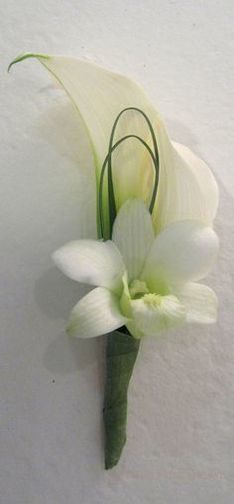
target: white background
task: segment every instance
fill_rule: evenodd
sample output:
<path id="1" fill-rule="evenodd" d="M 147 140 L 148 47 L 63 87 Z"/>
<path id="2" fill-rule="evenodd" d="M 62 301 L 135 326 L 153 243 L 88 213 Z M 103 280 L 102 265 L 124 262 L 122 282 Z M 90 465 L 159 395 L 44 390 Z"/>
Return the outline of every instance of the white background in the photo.
<path id="1" fill-rule="evenodd" d="M 234 424 L 233 251 L 234 179 L 233 175 L 234 79 L 234 5 L 232 0 L 101 0 L 40 0 L 0 0 L 0 33 L 0 116 L 1 170 L 0 201 L 1 253 L 0 265 L 1 283 L 1 451 L 1 503 L 6 504 L 185 504 L 231 504 L 234 499 Z M 54 89 L 46 71 L 35 60 L 24 62 L 6 73 L 7 64 L 21 51 L 33 51 L 85 57 L 110 69 L 127 74 L 141 83 L 162 114 L 173 139 L 185 143 L 210 164 L 218 180 L 221 199 L 216 228 L 221 238 L 221 250 L 218 264 L 207 282 L 217 291 L 220 303 L 219 320 L 216 326 L 191 328 L 144 342 L 136 367 L 130 392 L 128 442 L 118 467 L 106 473 L 103 469 L 102 423 L 101 414 L 103 396 L 104 340 L 70 341 L 63 331 L 69 311 L 81 294 L 80 287 L 64 277 L 53 267 L 50 257 L 52 251 L 70 239 L 95 235 L 94 198 L 94 179 L 85 137 L 81 135 L 78 120 L 62 91 Z"/>

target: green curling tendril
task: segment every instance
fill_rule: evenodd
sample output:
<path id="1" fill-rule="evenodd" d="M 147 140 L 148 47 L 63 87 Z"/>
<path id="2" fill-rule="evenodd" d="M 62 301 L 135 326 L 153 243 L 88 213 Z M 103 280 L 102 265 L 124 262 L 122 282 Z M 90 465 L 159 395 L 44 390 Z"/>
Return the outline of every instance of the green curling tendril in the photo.
<path id="1" fill-rule="evenodd" d="M 102 237 L 104 237 L 104 233 L 103 212 L 102 206 L 103 200 L 103 187 L 105 171 L 110 157 L 117 147 L 126 140 L 133 138 L 134 138 L 141 142 L 145 147 L 148 151 L 154 163 L 155 169 L 157 165 L 155 157 L 153 152 L 146 142 L 140 137 L 136 135 L 126 135 L 126 136 L 117 141 L 112 147 L 110 153 L 108 153 L 103 164 L 100 177 L 99 200 L 99 206 L 100 228 Z M 150 212 L 151 214 L 153 209 L 155 198 L 154 194 L 156 193 L 155 188 L 155 183 L 154 185 L 154 189 L 153 194 L 150 205 Z M 156 175 L 155 180 L 157 183 L 158 177 L 158 173 L 156 170 Z M 109 184 L 108 186 L 108 191 L 109 189 Z M 110 205 L 110 200 L 109 203 Z"/>
<path id="2" fill-rule="evenodd" d="M 148 151 L 152 159 L 155 170 L 154 184 L 149 210 L 151 214 L 152 214 L 156 198 L 159 180 L 159 157 L 157 143 L 153 127 L 148 117 L 141 109 L 134 107 L 129 107 L 122 110 L 118 115 L 114 123 L 111 133 L 108 152 L 103 164 L 102 167 L 99 186 L 99 215 L 101 236 L 105 238 L 104 234 L 103 211 L 103 187 L 106 168 L 108 169 L 108 193 L 109 215 L 109 222 L 110 228 L 109 233 L 111 237 L 113 224 L 116 217 L 116 205 L 114 191 L 112 172 L 112 154 L 119 145 L 126 140 L 133 138 L 141 142 Z M 119 140 L 113 145 L 115 132 L 117 127 L 118 122 L 123 113 L 132 110 L 139 112 L 144 118 L 148 124 L 152 139 L 154 152 L 152 150 L 149 146 L 142 138 L 137 135 L 131 134 L 125 136 Z"/>

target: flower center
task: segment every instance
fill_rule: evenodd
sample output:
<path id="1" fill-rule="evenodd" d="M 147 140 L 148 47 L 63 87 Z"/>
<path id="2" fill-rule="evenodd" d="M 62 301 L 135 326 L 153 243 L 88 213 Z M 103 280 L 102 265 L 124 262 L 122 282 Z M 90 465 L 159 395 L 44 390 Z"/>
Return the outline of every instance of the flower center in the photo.
<path id="1" fill-rule="evenodd" d="M 159 307 L 162 301 L 162 296 L 157 294 L 151 293 L 147 293 L 149 294 L 145 294 L 143 298 L 144 303 L 149 306 L 149 307 L 154 309 Z"/>
<path id="2" fill-rule="evenodd" d="M 129 286 L 129 292 L 132 299 L 138 299 L 145 295 L 149 293 L 149 290 L 147 286 L 146 282 L 136 279 L 132 281 Z"/>
<path id="3" fill-rule="evenodd" d="M 155 307 L 160 305 L 162 297 L 169 295 L 170 293 L 168 286 L 163 282 L 158 281 L 157 287 L 157 291 L 152 290 L 150 286 L 143 280 L 135 279 L 130 282 L 128 287 L 130 296 L 132 300 L 144 298 L 144 302 L 147 304 Z"/>

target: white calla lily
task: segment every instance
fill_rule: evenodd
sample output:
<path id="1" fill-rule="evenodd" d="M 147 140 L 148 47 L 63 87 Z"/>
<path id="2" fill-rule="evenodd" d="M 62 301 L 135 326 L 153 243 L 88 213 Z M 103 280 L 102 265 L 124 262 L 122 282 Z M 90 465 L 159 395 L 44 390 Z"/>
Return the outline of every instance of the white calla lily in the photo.
<path id="1" fill-rule="evenodd" d="M 31 57 L 37 58 L 57 80 L 69 96 L 83 120 L 89 136 L 97 172 L 97 190 L 99 190 L 99 182 L 102 165 L 108 151 L 110 135 L 116 118 L 123 109 L 134 107 L 142 110 L 151 122 L 156 137 L 160 163 L 160 174 L 157 198 L 153 214 L 154 227 L 158 232 L 172 222 L 187 219 L 194 219 L 208 226 L 212 225 L 216 213 L 218 202 L 218 191 L 216 182 L 208 166 L 191 152 L 188 148 L 170 142 L 163 123 L 154 107 L 139 86 L 129 79 L 101 68 L 87 61 L 81 61 L 75 58 L 40 55 L 28 53 L 18 57 L 10 65 Z M 151 159 L 147 150 L 136 138 L 128 138 L 113 154 L 112 167 L 114 188 L 117 211 L 123 205 L 125 201 L 133 197 L 140 198 L 149 205 L 152 191 L 154 176 Z M 135 110 L 129 110 L 120 117 L 116 131 L 116 141 L 128 135 L 137 135 L 152 148 L 152 140 L 147 123 L 142 114 Z M 105 236 L 110 237 L 108 230 L 109 223 L 107 186 L 105 181 L 103 195 L 103 200 Z"/>
<path id="2" fill-rule="evenodd" d="M 151 217 L 145 205 L 141 200 L 134 199 L 125 203 L 118 213 L 113 230 L 113 242 L 101 242 L 93 240 L 81 240 L 63 247 L 53 255 L 56 264 L 68 276 L 79 281 L 85 282 L 98 286 L 79 302 L 72 311 L 69 326 L 69 333 L 81 337 L 98 336 L 122 326 L 126 325 L 132 335 L 137 338 L 147 335 L 152 337 L 162 330 L 177 326 L 185 322 L 211 323 L 216 321 L 217 300 L 213 290 L 194 281 L 207 275 L 212 266 L 218 250 L 218 240 L 214 230 L 196 221 L 189 220 L 171 224 L 155 237 Z M 84 259 L 84 250 L 88 258 Z"/>

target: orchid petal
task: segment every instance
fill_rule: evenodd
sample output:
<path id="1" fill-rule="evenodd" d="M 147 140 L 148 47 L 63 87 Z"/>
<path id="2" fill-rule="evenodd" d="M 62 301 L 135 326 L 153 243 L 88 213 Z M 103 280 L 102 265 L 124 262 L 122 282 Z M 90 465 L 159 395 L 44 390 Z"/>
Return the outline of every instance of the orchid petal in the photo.
<path id="1" fill-rule="evenodd" d="M 149 336 L 155 336 L 158 331 L 166 330 L 180 325 L 184 322 L 186 313 L 183 305 L 176 296 L 172 295 L 164 296 L 159 296 L 152 294 L 146 294 L 143 298 L 131 301 L 132 315 L 137 331 L 134 336 L 139 338 L 144 335 Z M 134 331 L 133 325 L 132 327 Z"/>
<path id="2" fill-rule="evenodd" d="M 217 316 L 217 297 L 213 290 L 207 286 L 202 284 L 196 283 L 188 283 L 180 289 L 175 290 L 176 295 L 177 295 L 186 308 L 187 316 L 186 320 L 190 323 L 200 323 L 205 324 L 212 323 L 216 322 Z"/>
<path id="3" fill-rule="evenodd" d="M 55 263 L 65 275 L 72 279 L 80 282 L 97 286 L 109 288 L 112 290 L 118 290 L 122 284 L 122 278 L 124 271 L 124 266 L 122 258 L 115 244 L 111 241 L 104 242 L 93 240 L 80 240 L 70 242 L 59 249 L 52 256 Z"/>
<path id="4" fill-rule="evenodd" d="M 117 329 L 125 324 L 127 320 L 120 312 L 118 297 L 105 288 L 99 287 L 93 290 L 80 300 L 73 309 L 71 313 L 67 330 L 70 335 L 82 338 L 90 338 L 106 334 Z"/>
<path id="5" fill-rule="evenodd" d="M 154 240 L 154 234 L 151 217 L 145 205 L 141 200 L 134 199 L 126 202 L 121 208 L 117 215 L 114 225 L 112 238 L 122 255 L 128 274 L 128 281 L 130 282 L 139 276 L 142 270 L 147 255 Z"/>
<path id="6" fill-rule="evenodd" d="M 164 287 L 177 282 L 182 283 L 189 281 L 199 280 L 208 274 L 216 258 L 218 250 L 218 238 L 214 231 L 210 228 L 204 226 L 199 222 L 187 220 L 187 221 L 172 223 L 157 236 L 151 248 L 141 277 L 147 282 L 148 286 L 156 292 L 161 283 Z M 163 285 L 165 280 L 165 286 Z"/>

